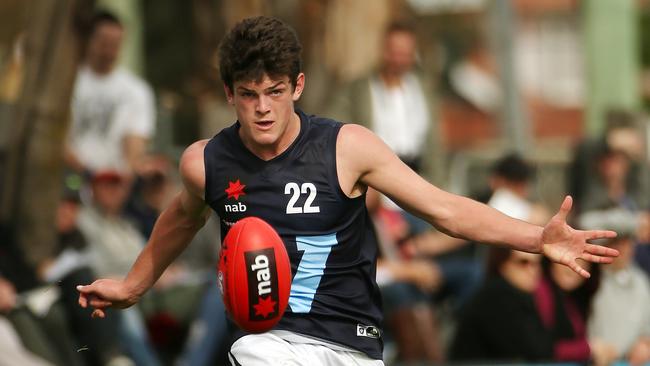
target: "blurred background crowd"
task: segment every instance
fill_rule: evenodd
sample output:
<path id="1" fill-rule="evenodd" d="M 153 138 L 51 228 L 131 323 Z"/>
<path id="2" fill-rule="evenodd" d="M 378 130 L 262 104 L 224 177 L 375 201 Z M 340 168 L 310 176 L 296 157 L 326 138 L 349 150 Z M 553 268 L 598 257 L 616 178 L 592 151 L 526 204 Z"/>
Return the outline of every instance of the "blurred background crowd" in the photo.
<path id="1" fill-rule="evenodd" d="M 218 76 L 216 49 L 225 31 L 243 17 L 261 14 L 276 16 L 294 26 L 303 44 L 307 88 L 297 106 L 308 112 L 370 127 L 411 167 L 441 188 L 473 197 L 513 217 L 544 225 L 567 193 L 575 199 L 570 223 L 577 228 L 617 230 L 618 238 L 599 242 L 622 252 L 612 265 L 592 265 L 588 281 L 534 254 L 492 248 L 445 236 L 373 190 L 366 196 L 381 245 L 377 279 L 383 291 L 385 359 L 387 365 L 534 363 L 650 365 L 650 195 L 648 106 L 650 101 L 650 3 L 642 0 L 316 0 L 4 0 L 0 12 L 0 365 L 223 365 L 229 339 L 215 272 L 220 242 L 218 220 L 212 219 L 138 306 L 94 320 L 77 305 L 76 284 L 91 283 L 95 278 L 124 276 L 150 234 L 157 216 L 180 186 L 176 165 L 183 149 L 197 139 L 208 138 L 235 121 Z"/>

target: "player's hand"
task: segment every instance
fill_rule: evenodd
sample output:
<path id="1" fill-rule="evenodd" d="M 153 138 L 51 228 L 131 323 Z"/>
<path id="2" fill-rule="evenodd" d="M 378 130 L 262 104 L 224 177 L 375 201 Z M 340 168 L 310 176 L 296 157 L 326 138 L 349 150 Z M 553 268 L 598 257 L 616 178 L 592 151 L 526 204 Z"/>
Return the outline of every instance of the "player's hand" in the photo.
<path id="1" fill-rule="evenodd" d="M 125 285 L 123 281 L 111 279 L 100 279 L 89 285 L 80 285 L 76 287 L 80 293 L 78 302 L 81 307 L 85 308 L 90 307 L 94 309 L 91 317 L 96 317 L 105 318 L 105 309 L 109 307 L 120 308 L 120 309 L 129 307 L 136 303 L 138 298 L 132 295 Z"/>
<path id="2" fill-rule="evenodd" d="M 580 258 L 586 261 L 597 263 L 611 263 L 614 257 L 620 255 L 617 250 L 598 245 L 587 243 L 587 240 L 616 237 L 616 232 L 605 230 L 588 230 L 590 231 L 577 230 L 571 227 L 566 223 L 566 219 L 571 209 L 572 203 L 572 197 L 566 196 L 559 210 L 546 225 L 543 230 L 541 239 L 542 253 L 547 256 L 551 260 L 568 266 L 580 275 L 586 278 L 590 277 L 589 273 L 577 264 L 576 259 Z"/>

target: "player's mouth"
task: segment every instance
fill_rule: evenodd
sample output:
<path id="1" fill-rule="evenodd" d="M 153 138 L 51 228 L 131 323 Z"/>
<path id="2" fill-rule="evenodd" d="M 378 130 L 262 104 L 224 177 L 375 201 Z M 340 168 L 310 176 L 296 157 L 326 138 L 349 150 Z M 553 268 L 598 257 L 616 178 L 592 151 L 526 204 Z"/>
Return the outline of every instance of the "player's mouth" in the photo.
<path id="1" fill-rule="evenodd" d="M 265 131 L 270 129 L 274 123 L 274 121 L 268 120 L 265 120 L 261 121 L 255 122 L 255 124 L 258 128 L 259 129 Z"/>

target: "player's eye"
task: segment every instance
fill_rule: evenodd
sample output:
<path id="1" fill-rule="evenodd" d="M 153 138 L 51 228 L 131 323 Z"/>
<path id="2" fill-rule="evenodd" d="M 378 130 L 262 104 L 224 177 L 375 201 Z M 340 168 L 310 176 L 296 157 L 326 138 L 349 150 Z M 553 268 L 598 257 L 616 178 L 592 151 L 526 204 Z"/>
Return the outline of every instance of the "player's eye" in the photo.
<path id="1" fill-rule="evenodd" d="M 285 89 L 272 89 L 269 94 L 272 96 L 279 96 L 283 94 L 284 90 Z"/>
<path id="2" fill-rule="evenodd" d="M 241 92 L 240 95 L 241 96 L 245 98 L 252 98 L 256 97 L 256 94 L 252 92 Z"/>

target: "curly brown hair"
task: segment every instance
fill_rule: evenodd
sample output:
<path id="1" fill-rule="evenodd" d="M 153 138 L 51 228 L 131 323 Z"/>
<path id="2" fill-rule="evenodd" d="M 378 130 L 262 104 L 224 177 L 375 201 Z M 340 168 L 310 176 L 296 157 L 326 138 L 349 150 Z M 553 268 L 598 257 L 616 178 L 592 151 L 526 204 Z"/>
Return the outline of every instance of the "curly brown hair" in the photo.
<path id="1" fill-rule="evenodd" d="M 301 55 L 302 47 L 293 29 L 281 20 L 272 17 L 262 16 L 245 19 L 236 24 L 222 40 L 218 51 L 220 62 L 220 75 L 225 85 L 232 91 L 234 82 L 239 81 L 260 81 L 264 74 L 274 77 L 288 76 L 292 85 L 295 87 L 297 78 L 302 69 Z"/>

